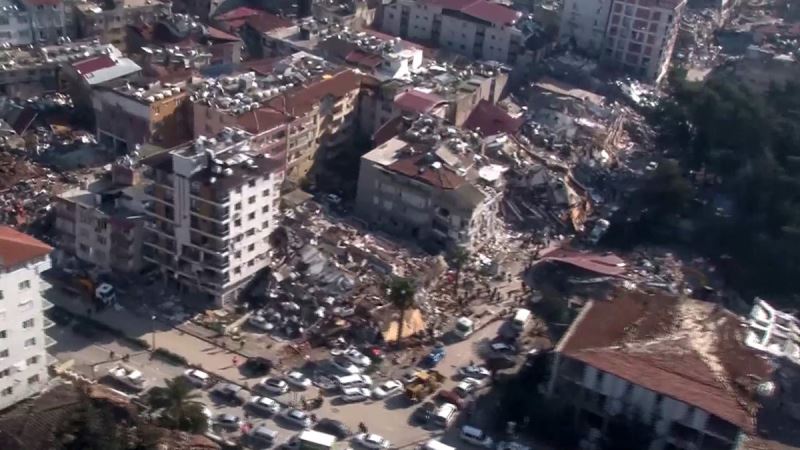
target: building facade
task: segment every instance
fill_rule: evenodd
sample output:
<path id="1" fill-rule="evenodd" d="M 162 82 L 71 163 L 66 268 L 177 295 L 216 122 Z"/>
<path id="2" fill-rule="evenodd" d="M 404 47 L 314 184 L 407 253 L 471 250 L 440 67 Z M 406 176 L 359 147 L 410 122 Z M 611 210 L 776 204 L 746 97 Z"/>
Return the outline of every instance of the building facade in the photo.
<path id="1" fill-rule="evenodd" d="M 56 342 L 45 335 L 44 330 L 53 324 L 42 315 L 44 310 L 53 306 L 42 298 L 43 285 L 40 274 L 50 268 L 50 247 L 32 237 L 4 226 L 0 230 L 0 410 L 39 393 L 46 385 L 48 380 L 46 348 Z"/>
<path id="2" fill-rule="evenodd" d="M 519 56 L 524 53 L 526 37 L 525 33 L 515 25 L 522 13 L 500 4 L 482 0 L 397 0 L 383 6 L 381 29 L 390 34 L 414 41 L 423 41 L 452 52 L 464 55 L 472 59 L 498 61 L 502 63 L 514 64 Z"/>
<path id="3" fill-rule="evenodd" d="M 60 0 L 23 0 L 30 16 L 32 33 L 32 42 L 39 44 L 52 44 L 57 42 L 61 38 L 69 36 L 69 32 L 66 19 L 64 2 Z"/>
<path id="4" fill-rule="evenodd" d="M 148 22 L 153 23 L 160 17 L 170 13 L 171 3 L 157 0 L 115 0 L 101 4 L 88 2 L 76 4 L 76 24 L 78 35 L 82 38 L 98 38 L 101 42 L 112 44 L 125 51 L 126 41 L 126 25 Z"/>
<path id="5" fill-rule="evenodd" d="M 0 43 L 6 43 L 12 46 L 29 45 L 32 41 L 32 35 L 30 14 L 27 10 L 25 5 L 16 0 L 2 0 L 0 3 Z"/>
<path id="6" fill-rule="evenodd" d="M 242 130 L 227 130 L 212 138 L 200 137 L 189 145 L 148 158 L 143 163 L 149 167 L 147 174 L 151 184 L 146 187 L 148 224 L 143 259 L 158 266 L 168 280 L 173 280 L 190 291 L 205 294 L 219 306 L 231 305 L 237 298 L 240 292 L 256 273 L 266 267 L 270 260 L 270 236 L 276 225 L 283 171 L 281 162 L 250 150 L 252 135 Z"/>
<path id="7" fill-rule="evenodd" d="M 599 3 L 586 0 L 567 0 L 564 4 L 561 21 L 560 41 L 573 43 L 576 47 L 595 55 L 608 65 L 657 84 L 663 80 L 667 73 L 678 33 L 682 14 L 686 4 L 686 0 L 603 0 Z"/>

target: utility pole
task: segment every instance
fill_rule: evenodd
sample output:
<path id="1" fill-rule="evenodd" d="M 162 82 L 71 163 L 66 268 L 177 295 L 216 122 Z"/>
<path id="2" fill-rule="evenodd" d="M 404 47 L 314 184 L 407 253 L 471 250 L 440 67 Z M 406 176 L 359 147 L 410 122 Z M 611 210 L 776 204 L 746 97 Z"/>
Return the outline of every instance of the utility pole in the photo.
<path id="1" fill-rule="evenodd" d="M 151 328 L 152 342 L 151 351 L 155 351 L 156 349 L 156 343 L 155 324 L 156 316 L 154 313 L 151 317 Z"/>

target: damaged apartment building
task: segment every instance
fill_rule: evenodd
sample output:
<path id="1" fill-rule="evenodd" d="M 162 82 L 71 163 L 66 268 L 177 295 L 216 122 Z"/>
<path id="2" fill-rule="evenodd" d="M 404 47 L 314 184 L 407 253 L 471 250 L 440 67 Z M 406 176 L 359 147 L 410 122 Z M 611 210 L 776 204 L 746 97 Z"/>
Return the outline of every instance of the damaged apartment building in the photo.
<path id="1" fill-rule="evenodd" d="M 255 72 L 204 80 L 192 95 L 195 136 L 215 133 L 229 126 L 238 126 L 268 141 L 271 154 L 284 157 L 286 165 L 286 181 L 291 185 L 313 177 L 312 169 L 318 157 L 327 157 L 330 150 L 351 141 L 358 127 L 357 118 L 361 76 L 352 70 L 338 68 L 315 56 L 300 52 L 275 62 L 272 67 Z"/>
<path id="2" fill-rule="evenodd" d="M 263 153 L 251 134 L 244 130 L 227 128 L 214 137 L 199 137 L 189 144 L 146 158 L 142 163 L 148 167 L 145 173 L 150 183 L 145 187 L 147 216 L 144 260 L 157 266 L 167 280 L 173 280 L 191 292 L 203 293 L 220 307 L 234 301 L 250 279 L 270 262 L 270 235 L 277 225 L 277 216 L 280 199 L 279 195 L 284 173 L 284 162 L 269 157 Z"/>
<path id="3" fill-rule="evenodd" d="M 491 163 L 484 155 L 484 142 L 478 134 L 453 127 L 432 116 L 421 116 L 416 119 L 403 118 L 413 122 L 406 131 L 388 140 L 361 157 L 355 212 L 369 224 L 401 236 L 415 239 L 432 250 L 476 249 L 488 242 L 501 226 L 497 214 L 502 195 L 504 167 Z"/>

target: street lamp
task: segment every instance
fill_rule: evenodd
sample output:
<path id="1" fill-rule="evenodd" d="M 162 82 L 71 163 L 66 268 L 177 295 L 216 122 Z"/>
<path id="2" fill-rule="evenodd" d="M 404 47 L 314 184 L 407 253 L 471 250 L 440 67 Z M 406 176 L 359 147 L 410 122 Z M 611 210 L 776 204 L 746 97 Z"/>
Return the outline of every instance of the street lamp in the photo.
<path id="1" fill-rule="evenodd" d="M 155 324 L 156 316 L 154 313 L 151 317 L 151 324 L 152 344 L 152 351 L 156 351 L 156 343 Z"/>

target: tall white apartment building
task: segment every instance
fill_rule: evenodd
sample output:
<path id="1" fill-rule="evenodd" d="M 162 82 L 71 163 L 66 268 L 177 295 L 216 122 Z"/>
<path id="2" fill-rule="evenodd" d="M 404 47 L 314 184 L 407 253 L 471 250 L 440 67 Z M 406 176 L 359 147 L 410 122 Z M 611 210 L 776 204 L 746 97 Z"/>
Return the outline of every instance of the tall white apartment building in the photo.
<path id="1" fill-rule="evenodd" d="M 32 43 L 31 24 L 30 16 L 24 5 L 17 0 L 0 0 L 0 44 L 7 44 L 13 46 L 26 45 Z"/>
<path id="2" fill-rule="evenodd" d="M 562 11 L 560 31 L 560 41 L 571 42 L 578 48 L 597 56 L 606 63 L 624 70 L 632 75 L 642 78 L 657 84 L 662 81 L 668 70 L 672 53 L 677 37 L 681 17 L 687 0 L 566 0 Z"/>
<path id="3" fill-rule="evenodd" d="M 441 48 L 479 60 L 491 60 L 509 64 L 515 63 L 517 57 L 524 53 L 527 36 L 523 30 L 516 25 L 522 13 L 503 5 L 485 0 L 396 0 L 383 6 L 382 30 L 390 34 L 406 39 L 428 42 Z"/>
<path id="4" fill-rule="evenodd" d="M 173 279 L 190 291 L 207 294 L 219 307 L 231 304 L 251 278 L 269 263 L 271 234 L 277 225 L 280 189 L 284 174 L 283 162 L 264 155 L 253 134 L 229 128 L 213 138 L 199 137 L 191 144 L 147 158 L 142 162 L 149 167 L 145 174 L 152 182 L 145 190 L 147 200 L 145 206 L 149 220 L 146 225 L 143 259 L 159 266 L 166 277 Z"/>
<path id="5" fill-rule="evenodd" d="M 52 305 L 43 299 L 40 274 L 50 268 L 49 254 L 53 248 L 32 237 L 5 226 L 0 226 L 0 411 L 41 391 L 48 379 L 45 348 L 55 341 L 45 336 L 44 329 L 50 322 L 43 317 L 43 310 Z"/>
<path id="6" fill-rule="evenodd" d="M 29 13 L 31 21 L 32 39 L 34 43 L 55 43 L 61 37 L 69 36 L 66 29 L 65 4 L 60 0 L 22 0 L 24 3 Z"/>

